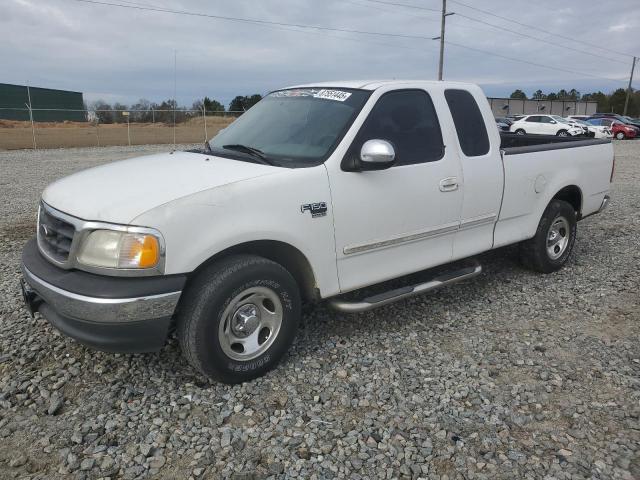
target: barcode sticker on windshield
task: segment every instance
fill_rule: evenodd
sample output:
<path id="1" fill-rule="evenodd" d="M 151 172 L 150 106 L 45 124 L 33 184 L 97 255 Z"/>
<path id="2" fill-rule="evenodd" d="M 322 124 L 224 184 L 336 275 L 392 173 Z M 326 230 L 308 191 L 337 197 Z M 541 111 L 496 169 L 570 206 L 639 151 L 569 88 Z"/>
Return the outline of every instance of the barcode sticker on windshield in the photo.
<path id="1" fill-rule="evenodd" d="M 352 93 L 343 91 L 323 89 L 314 95 L 314 98 L 319 98 L 333 100 L 343 102 L 348 99 Z"/>

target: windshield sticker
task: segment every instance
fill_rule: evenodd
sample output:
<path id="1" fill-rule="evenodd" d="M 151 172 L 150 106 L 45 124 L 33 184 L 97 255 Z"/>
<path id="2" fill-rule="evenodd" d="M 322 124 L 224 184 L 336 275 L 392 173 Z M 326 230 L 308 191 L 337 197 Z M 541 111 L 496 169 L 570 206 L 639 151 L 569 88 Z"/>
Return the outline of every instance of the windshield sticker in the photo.
<path id="1" fill-rule="evenodd" d="M 270 96 L 275 97 L 312 97 L 320 91 L 316 89 L 294 89 L 292 90 L 287 90 L 277 91 L 270 94 Z"/>
<path id="2" fill-rule="evenodd" d="M 338 90 L 330 90 L 324 89 L 317 92 L 314 96 L 314 98 L 318 98 L 338 101 L 343 102 L 348 99 L 352 93 Z"/>

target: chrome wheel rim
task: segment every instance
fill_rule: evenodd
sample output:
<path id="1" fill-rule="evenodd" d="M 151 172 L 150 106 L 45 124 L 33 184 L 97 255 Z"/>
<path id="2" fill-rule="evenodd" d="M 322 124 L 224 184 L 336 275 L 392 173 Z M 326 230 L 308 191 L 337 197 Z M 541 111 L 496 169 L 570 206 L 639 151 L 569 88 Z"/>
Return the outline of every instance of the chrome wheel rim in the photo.
<path id="1" fill-rule="evenodd" d="M 616 138 L 620 140 L 624 139 L 624 134 L 622 132 L 619 132 L 616 134 Z"/>
<path id="2" fill-rule="evenodd" d="M 549 229 L 547 237 L 547 248 L 548 256 L 553 260 L 560 258 L 566 250 L 569 243 L 570 227 L 568 220 L 564 217 L 560 216 L 555 219 Z"/>
<path id="3" fill-rule="evenodd" d="M 248 361 L 254 359 L 264 353 L 274 342 L 278 335 L 282 325 L 283 309 L 279 296 L 271 289 L 264 287 L 250 287 L 234 297 L 223 312 L 219 327 L 219 339 L 221 348 L 228 357 L 237 361 Z"/>
<path id="4" fill-rule="evenodd" d="M 568 133 L 563 131 L 562 131 L 558 133 L 558 136 L 564 137 L 568 136 Z"/>

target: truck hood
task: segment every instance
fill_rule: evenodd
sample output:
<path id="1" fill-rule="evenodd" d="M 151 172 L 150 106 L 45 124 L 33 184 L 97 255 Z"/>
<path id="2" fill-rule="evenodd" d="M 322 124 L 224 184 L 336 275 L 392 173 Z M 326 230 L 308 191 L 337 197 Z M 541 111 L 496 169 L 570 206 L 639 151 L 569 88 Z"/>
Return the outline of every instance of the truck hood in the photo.
<path id="1" fill-rule="evenodd" d="M 58 210 L 82 219 L 126 224 L 148 210 L 185 196 L 209 189 L 277 172 L 280 168 L 210 155 L 185 152 L 172 152 L 139 157 L 107 164 L 82 171 L 56 181 L 46 188 L 42 196 L 43 201 Z"/>

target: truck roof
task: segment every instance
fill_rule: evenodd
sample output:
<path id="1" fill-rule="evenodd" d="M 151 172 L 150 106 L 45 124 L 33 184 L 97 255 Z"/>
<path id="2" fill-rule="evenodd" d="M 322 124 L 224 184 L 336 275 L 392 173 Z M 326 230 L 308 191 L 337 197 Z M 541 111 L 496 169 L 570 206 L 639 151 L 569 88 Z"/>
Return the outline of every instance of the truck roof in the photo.
<path id="1" fill-rule="evenodd" d="M 377 80 L 345 80 L 329 81 L 303 84 L 286 87 L 286 89 L 295 88 L 325 87 L 358 89 L 369 90 L 375 90 L 381 87 L 395 84 L 400 85 L 409 84 L 416 85 L 431 86 L 442 85 L 443 81 L 414 80 L 386 79 L 379 79 Z M 446 81 L 447 85 L 467 87 L 474 86 L 474 84 L 461 82 L 454 82 Z"/>

